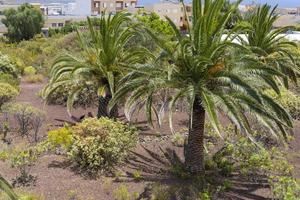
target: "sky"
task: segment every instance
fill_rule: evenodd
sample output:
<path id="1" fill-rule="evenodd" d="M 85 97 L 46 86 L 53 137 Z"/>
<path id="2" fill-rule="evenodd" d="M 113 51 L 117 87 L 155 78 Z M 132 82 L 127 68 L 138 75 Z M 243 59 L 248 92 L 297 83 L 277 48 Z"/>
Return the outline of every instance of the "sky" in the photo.
<path id="1" fill-rule="evenodd" d="M 267 3 L 273 5 L 274 5 L 278 4 L 280 8 L 281 7 L 300 7 L 300 0 L 254 0 L 255 1 L 253 2 L 262 3 Z M 159 0 L 139 0 L 139 4 L 144 5 L 153 3 L 161 1 Z M 245 0 L 242 2 L 247 3 L 251 3 L 253 0 Z"/>

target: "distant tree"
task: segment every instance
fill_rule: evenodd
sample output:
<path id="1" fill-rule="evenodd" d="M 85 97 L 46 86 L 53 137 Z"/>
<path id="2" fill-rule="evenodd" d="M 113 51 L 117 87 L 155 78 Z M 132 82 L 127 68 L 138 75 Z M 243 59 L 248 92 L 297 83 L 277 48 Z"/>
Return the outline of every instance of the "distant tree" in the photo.
<path id="1" fill-rule="evenodd" d="M 150 28 L 156 33 L 162 33 L 165 35 L 173 35 L 173 30 L 169 23 L 165 20 L 161 19 L 159 15 L 153 12 L 149 14 L 142 10 L 136 15 L 137 20 L 142 23 L 148 28 Z"/>
<path id="2" fill-rule="evenodd" d="M 19 42 L 23 40 L 28 40 L 34 37 L 35 34 L 41 33 L 41 30 L 44 24 L 44 20 L 41 11 L 35 8 L 31 5 L 27 3 L 22 5 L 16 10 L 17 9 L 9 9 L 4 11 L 5 18 L 3 20 L 2 18 L 2 23 L 7 27 L 8 31 L 6 35 L 12 43 L 13 42 Z"/>

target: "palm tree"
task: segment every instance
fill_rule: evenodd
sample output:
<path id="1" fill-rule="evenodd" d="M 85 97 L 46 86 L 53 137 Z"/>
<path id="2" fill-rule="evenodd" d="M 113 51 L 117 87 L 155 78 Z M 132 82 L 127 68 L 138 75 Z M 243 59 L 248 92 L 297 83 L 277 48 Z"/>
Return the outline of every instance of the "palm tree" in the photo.
<path id="1" fill-rule="evenodd" d="M 3 190 L 11 200 L 17 200 L 19 199 L 15 192 L 14 192 L 12 187 L 1 175 L 0 177 L 0 190 Z"/>
<path id="2" fill-rule="evenodd" d="M 233 70 L 235 63 L 228 63 L 227 59 L 232 55 L 231 49 L 239 49 L 239 53 L 251 53 L 250 51 L 232 41 L 238 36 L 233 32 L 225 28 L 228 21 L 237 8 L 239 2 L 224 13 L 223 10 L 226 0 L 208 0 L 204 1 L 193 0 L 193 22 L 188 27 L 188 35 L 182 35 L 179 30 L 169 18 L 167 18 L 175 33 L 173 41 L 154 35 L 150 29 L 148 32 L 160 47 L 161 51 L 157 58 L 156 62 L 137 66 L 120 82 L 121 86 L 115 94 L 110 106 L 114 105 L 117 100 L 129 94 L 125 106 L 125 112 L 130 114 L 137 106 L 144 105 L 148 119 L 151 123 L 153 114 L 158 115 L 155 106 L 156 95 L 162 91 L 171 90 L 169 101 L 170 122 L 174 108 L 179 99 L 185 98 L 189 106 L 189 132 L 187 142 L 185 146 L 185 166 L 190 173 L 204 173 L 204 126 L 207 115 L 215 130 L 221 135 L 220 124 L 218 118 L 218 110 L 223 111 L 229 118 L 240 129 L 251 139 L 251 128 L 247 116 L 252 115 L 261 120 L 265 126 L 271 130 L 275 137 L 282 138 L 282 134 L 278 134 L 277 128 L 286 136 L 288 128 L 292 127 L 291 118 L 285 110 L 262 92 L 259 88 L 251 86 L 251 82 L 245 81 L 243 76 Z M 282 75 L 274 69 L 266 68 L 260 65 L 247 68 L 241 68 L 241 70 L 250 70 L 258 74 L 278 76 Z"/>
<path id="3" fill-rule="evenodd" d="M 288 41 L 284 39 L 286 32 L 293 27 L 285 27 L 274 29 L 274 23 L 280 17 L 276 12 L 277 7 L 272 8 L 266 4 L 265 5 L 259 6 L 252 12 L 246 17 L 246 26 L 244 30 L 246 34 L 246 39 L 241 39 L 243 46 L 248 46 L 251 50 L 262 63 L 267 66 L 276 68 L 281 72 L 286 75 L 283 80 L 284 85 L 288 88 L 288 78 L 297 83 L 297 77 L 300 73 L 300 69 L 298 64 L 294 58 L 293 53 L 296 49 L 297 45 L 293 42 Z"/>
<path id="4" fill-rule="evenodd" d="M 120 76 L 125 72 L 124 68 L 139 62 L 142 62 L 146 53 L 143 48 L 138 48 L 134 47 L 130 48 L 125 47 L 128 43 L 137 33 L 134 28 L 134 25 L 130 24 L 131 19 L 128 13 L 119 12 L 115 15 L 110 14 L 107 16 L 104 12 L 99 19 L 92 19 L 88 18 L 88 33 L 82 33 L 78 31 L 78 37 L 82 50 L 79 57 L 74 55 L 66 54 L 58 57 L 54 63 L 50 73 L 51 78 L 48 85 L 44 88 L 43 95 L 45 98 L 49 97 L 55 90 L 66 85 L 72 85 L 73 88 L 68 97 L 67 105 L 69 113 L 78 93 L 89 86 L 93 86 L 98 93 L 99 100 L 97 117 L 117 117 L 117 108 L 116 105 L 112 112 L 108 112 L 107 106 L 116 89 L 116 84 Z"/>

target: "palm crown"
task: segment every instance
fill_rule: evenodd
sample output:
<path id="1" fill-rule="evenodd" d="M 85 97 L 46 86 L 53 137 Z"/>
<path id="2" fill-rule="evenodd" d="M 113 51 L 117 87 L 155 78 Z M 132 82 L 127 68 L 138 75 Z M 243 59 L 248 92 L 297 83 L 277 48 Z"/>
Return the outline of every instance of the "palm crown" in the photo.
<path id="1" fill-rule="evenodd" d="M 92 19 L 88 18 L 88 33 L 83 33 L 78 31 L 78 37 L 82 50 L 81 55 L 77 57 L 73 55 L 67 54 L 58 57 L 54 63 L 50 73 L 51 78 L 48 84 L 44 90 L 44 97 L 47 97 L 59 87 L 62 87 L 67 84 L 75 86 L 68 97 L 68 109 L 69 111 L 78 93 L 89 85 L 93 85 L 97 90 L 99 98 L 99 102 L 98 117 L 103 116 L 110 116 L 113 114 L 108 113 L 107 104 L 114 93 L 116 89 L 116 83 L 124 71 L 124 69 L 132 64 L 142 61 L 145 54 L 142 48 L 125 48 L 131 38 L 135 36 L 136 32 L 130 22 L 130 16 L 126 13 L 121 12 L 114 15 L 109 14 L 108 16 L 104 13 L 102 14 L 100 19 Z"/>
<path id="2" fill-rule="evenodd" d="M 246 40 L 241 40 L 242 44 L 249 47 L 249 48 L 260 61 L 267 66 L 272 67 L 278 70 L 287 76 L 283 78 L 285 86 L 288 87 L 288 78 L 292 79 L 295 82 L 300 73 L 300 68 L 294 57 L 293 51 L 295 51 L 296 43 L 288 41 L 284 39 L 287 31 L 293 27 L 284 27 L 276 29 L 273 29 L 274 22 L 278 19 L 279 15 L 275 13 L 277 8 L 277 7 L 272 8 L 266 4 L 256 8 L 253 13 L 249 14 L 247 21 L 246 26 L 244 30 L 246 34 Z"/>
<path id="3" fill-rule="evenodd" d="M 251 51 L 233 42 L 234 38 L 238 37 L 237 33 L 225 29 L 227 23 L 238 4 L 225 12 L 221 12 L 226 0 L 208 0 L 203 2 L 198 0 L 193 0 L 193 24 L 188 26 L 188 34 L 183 36 L 171 20 L 167 18 L 175 33 L 173 41 L 166 40 L 162 37 L 158 37 L 149 30 L 148 32 L 160 47 L 161 51 L 157 58 L 156 62 L 150 64 L 138 66 L 123 79 L 122 85 L 116 93 L 111 104 L 112 105 L 126 94 L 130 93 L 126 104 L 127 112 L 131 114 L 138 102 L 142 102 L 145 106 L 148 119 L 151 122 L 153 113 L 157 113 L 154 107 L 154 100 L 156 95 L 163 90 L 170 89 L 172 96 L 168 100 L 171 120 L 172 111 L 177 101 L 181 98 L 185 98 L 190 106 L 189 114 L 190 118 L 189 133 L 187 144 L 185 148 L 185 160 L 187 169 L 191 172 L 197 173 L 203 171 L 203 164 L 204 154 L 203 150 L 204 140 L 204 130 L 205 116 L 207 115 L 216 131 L 221 134 L 217 110 L 220 109 L 224 111 L 230 119 L 252 139 L 251 134 L 251 128 L 247 118 L 249 114 L 253 115 L 262 121 L 272 132 L 277 138 L 282 136 L 277 134 L 275 126 L 285 135 L 286 129 L 292 126 L 291 118 L 287 112 L 280 106 L 256 87 L 252 87 L 250 82 L 245 80 L 241 73 L 236 73 L 235 67 L 241 60 L 229 64 L 227 58 L 231 56 L 232 49 L 239 49 L 242 54 L 251 54 Z M 273 76 L 280 76 L 280 73 L 275 70 L 261 66 L 256 63 L 251 70 L 258 73 Z M 249 70 L 249 68 L 240 68 L 240 70 Z"/>

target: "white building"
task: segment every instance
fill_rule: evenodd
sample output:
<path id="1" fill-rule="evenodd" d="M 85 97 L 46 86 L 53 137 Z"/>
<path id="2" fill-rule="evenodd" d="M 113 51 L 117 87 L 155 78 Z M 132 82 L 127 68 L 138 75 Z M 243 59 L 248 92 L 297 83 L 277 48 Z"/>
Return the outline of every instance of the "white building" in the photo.
<path id="1" fill-rule="evenodd" d="M 92 12 L 92 8 L 91 3 L 89 0 L 76 0 L 75 7 L 72 13 L 73 15 L 86 16 L 91 16 Z"/>

